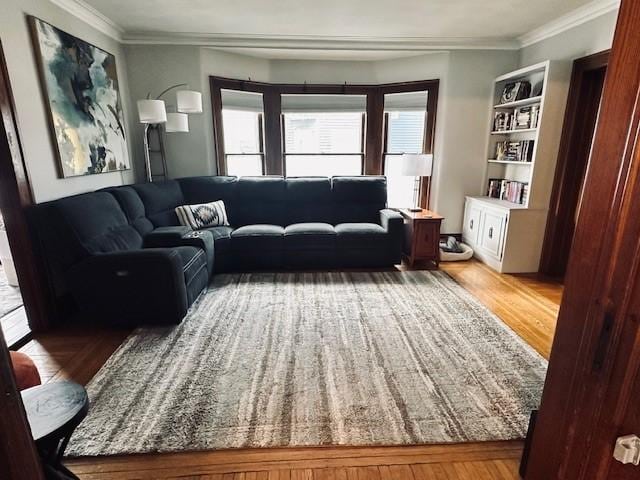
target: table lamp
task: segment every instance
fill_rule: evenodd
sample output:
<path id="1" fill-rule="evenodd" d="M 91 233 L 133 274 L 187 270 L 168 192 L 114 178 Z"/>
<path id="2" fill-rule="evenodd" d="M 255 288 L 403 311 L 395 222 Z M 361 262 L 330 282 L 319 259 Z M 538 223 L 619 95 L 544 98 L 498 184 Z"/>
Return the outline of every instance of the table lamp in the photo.
<path id="1" fill-rule="evenodd" d="M 417 177 L 417 181 L 418 183 L 422 177 L 431 177 L 433 165 L 433 154 L 402 154 L 402 165 L 400 174 L 403 176 Z M 408 209 L 413 212 L 421 211 L 422 209 L 419 205 L 419 183 L 414 190 L 414 207 Z"/>

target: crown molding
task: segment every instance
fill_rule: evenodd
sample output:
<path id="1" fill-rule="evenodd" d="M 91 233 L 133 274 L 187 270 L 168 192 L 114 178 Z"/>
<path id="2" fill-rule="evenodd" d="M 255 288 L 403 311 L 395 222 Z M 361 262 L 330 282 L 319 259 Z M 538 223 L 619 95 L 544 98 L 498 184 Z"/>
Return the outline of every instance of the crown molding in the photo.
<path id="1" fill-rule="evenodd" d="M 112 20 L 82 0 L 49 0 L 54 4 L 115 40 L 122 42 L 124 30 Z"/>
<path id="2" fill-rule="evenodd" d="M 619 8 L 620 0 L 595 0 L 566 14 L 521 36 L 517 39 L 521 47 L 525 47 L 541 41 L 587 22 Z"/>
<path id="3" fill-rule="evenodd" d="M 124 44 L 145 45 L 184 45 L 210 47 L 309 50 L 397 51 L 468 50 L 516 50 L 521 47 L 515 39 L 473 38 L 437 38 L 415 37 L 337 37 L 294 35 L 251 35 L 221 34 L 131 32 L 124 34 L 122 40 Z"/>
<path id="4" fill-rule="evenodd" d="M 233 48 L 312 50 L 392 51 L 476 50 L 517 50 L 561 33 L 619 8 L 620 0 L 595 0 L 561 17 L 516 38 L 488 38 L 484 37 L 470 38 L 387 37 L 349 37 L 253 35 L 146 32 L 127 32 L 115 22 L 82 0 L 49 0 L 54 4 L 112 38 L 122 43 L 138 45 L 173 45 Z"/>

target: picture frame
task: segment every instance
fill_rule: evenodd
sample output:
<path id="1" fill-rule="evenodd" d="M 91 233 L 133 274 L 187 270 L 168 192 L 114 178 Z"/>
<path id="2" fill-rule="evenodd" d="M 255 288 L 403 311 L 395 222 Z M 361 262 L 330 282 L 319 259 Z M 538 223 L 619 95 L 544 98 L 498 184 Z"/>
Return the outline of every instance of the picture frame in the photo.
<path id="1" fill-rule="evenodd" d="M 518 80 L 520 81 L 510 82 L 505 85 L 502 92 L 500 100 L 500 104 L 510 103 L 521 99 L 528 98 L 531 92 L 531 85 L 529 81 L 523 80 Z"/>
<path id="2" fill-rule="evenodd" d="M 60 29 L 34 16 L 29 16 L 28 20 L 41 82 L 52 140 L 56 157 L 59 177 L 63 178 L 131 170 L 131 161 L 129 155 L 122 102 L 118 82 L 116 60 L 114 55 L 90 43 Z"/>

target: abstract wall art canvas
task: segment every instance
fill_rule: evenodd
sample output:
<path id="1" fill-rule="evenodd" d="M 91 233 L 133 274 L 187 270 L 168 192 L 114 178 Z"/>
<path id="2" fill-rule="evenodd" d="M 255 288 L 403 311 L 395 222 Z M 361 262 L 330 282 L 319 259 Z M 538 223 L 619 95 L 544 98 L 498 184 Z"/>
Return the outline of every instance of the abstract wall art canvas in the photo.
<path id="1" fill-rule="evenodd" d="M 40 66 L 52 131 L 57 148 L 61 177 L 68 177 L 126 170 L 130 168 L 130 163 L 124 129 L 124 119 L 114 56 L 107 52 L 34 17 L 30 17 L 36 52 Z"/>

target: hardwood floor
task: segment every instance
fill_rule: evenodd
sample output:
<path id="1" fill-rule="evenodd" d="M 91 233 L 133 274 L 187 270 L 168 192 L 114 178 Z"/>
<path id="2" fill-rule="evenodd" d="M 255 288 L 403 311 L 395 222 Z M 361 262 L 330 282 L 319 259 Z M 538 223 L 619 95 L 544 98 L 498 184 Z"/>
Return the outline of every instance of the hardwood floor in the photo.
<path id="1" fill-rule="evenodd" d="M 391 479 L 426 480 L 510 480 L 518 478 L 517 470 L 522 449 L 522 441 L 508 441 L 442 445 L 378 447 L 319 447 L 231 450 L 138 455 L 74 459 L 64 463 L 82 479 L 145 479 L 222 480 L 284 479 L 381 480 Z M 557 282 L 532 275 L 500 275 L 478 261 L 458 263 L 443 263 L 440 267 L 480 299 L 484 304 L 538 351 L 548 359 L 562 288 Z M 30 355 L 37 364 L 44 382 L 68 378 L 86 384 L 128 334 L 130 330 L 90 330 L 77 328 L 38 335 L 21 350 Z"/>

